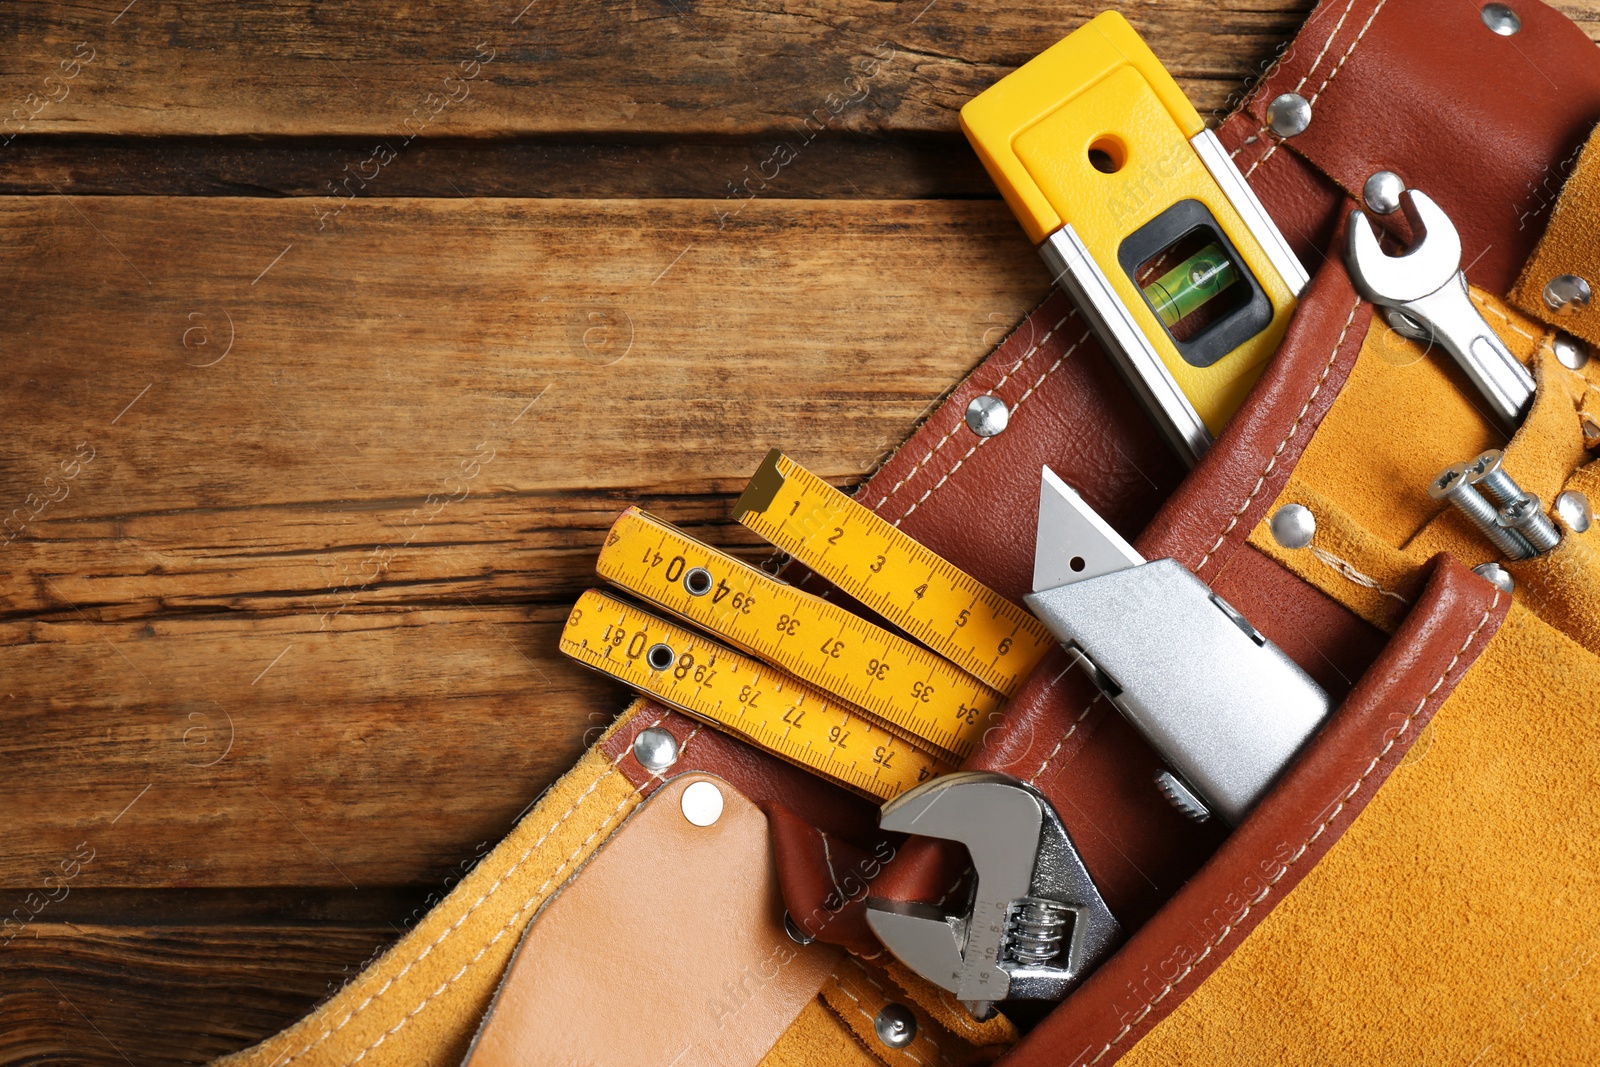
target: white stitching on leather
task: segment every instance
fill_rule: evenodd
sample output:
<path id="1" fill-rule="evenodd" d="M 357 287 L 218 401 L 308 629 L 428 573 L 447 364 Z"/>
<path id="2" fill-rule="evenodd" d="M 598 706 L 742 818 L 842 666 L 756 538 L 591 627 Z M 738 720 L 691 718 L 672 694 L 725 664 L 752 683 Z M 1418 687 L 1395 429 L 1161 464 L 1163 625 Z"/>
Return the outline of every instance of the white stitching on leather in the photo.
<path id="1" fill-rule="evenodd" d="M 1313 545 L 1309 549 L 1313 556 L 1351 582 L 1370 589 L 1406 605 L 1412 603 L 1407 598 L 1383 586 L 1375 579 L 1359 570 L 1348 561 L 1319 546 Z"/>
<path id="2" fill-rule="evenodd" d="M 1050 763 L 1060 751 L 1066 740 L 1070 738 L 1093 707 L 1102 699 L 1104 694 L 1097 691 L 1095 696 L 1085 706 L 1040 765 L 1038 769 L 1027 780 L 1027 784 L 1034 785 Z M 1054 679 L 1046 689 L 1051 688 L 1081 661 L 1075 658 L 1073 662 Z"/>
<path id="3" fill-rule="evenodd" d="M 541 895 L 590 844 L 598 836 L 609 829 L 617 815 L 628 803 L 631 797 L 640 794 L 645 785 L 659 777 L 661 772 L 657 772 L 621 800 L 618 805 L 529 898 L 524 903 L 486 944 L 454 974 L 392 1027 L 359 1053 L 350 1061 L 351 1067 L 362 1060 L 366 1054 L 381 1045 L 387 1038 L 403 1028 L 410 1019 L 419 1013 L 435 998 L 444 992 L 468 971 L 488 950 L 513 928 L 524 913 L 540 901 Z M 703 727 L 697 724 L 679 747 L 680 757 Z M 612 764 L 613 770 L 622 757 L 632 750 L 630 745 Z M 665 719 L 664 714 L 657 722 Z"/>
<path id="4" fill-rule="evenodd" d="M 876 1019 L 874 1014 L 868 1012 L 860 1000 L 844 983 L 836 974 L 833 981 L 833 987 L 848 996 L 862 1015 L 875 1025 Z M 882 985 L 875 980 L 858 961 L 848 956 L 844 958 L 859 972 L 860 976 L 876 989 L 887 1004 L 892 999 Z M 940 1061 L 953 1067 L 952 1062 L 936 1040 L 927 1032 L 928 1028 L 919 1026 L 915 1040 L 925 1040 L 933 1049 Z M 894 1050 L 919 1064 L 926 1064 L 925 1060 L 915 1054 L 910 1047 Z M 878 1052 L 879 1058 L 887 1058 L 888 1053 Z"/>
<path id="5" fill-rule="evenodd" d="M 1355 4 L 1356 0 L 1349 0 L 1343 12 L 1330 31 L 1321 50 L 1312 64 L 1300 78 L 1291 91 L 1298 93 L 1320 64 Z M 1231 159 L 1246 145 L 1257 141 L 1271 128 L 1264 122 L 1255 133 L 1230 154 Z M 1277 144 L 1282 142 L 1275 141 L 1264 155 L 1256 161 L 1244 175 L 1245 179 L 1276 150 Z"/>
<path id="6" fill-rule="evenodd" d="M 1362 303 L 1358 296 L 1315 385 L 1297 414 L 1284 438 L 1277 446 L 1249 494 L 1234 513 L 1227 525 L 1193 570 L 1198 573 L 1222 544 L 1264 485 L 1290 440 L 1296 435 L 1304 417 L 1328 378 L 1345 338 Z"/>
<path id="7" fill-rule="evenodd" d="M 1510 318 L 1508 314 L 1493 302 L 1486 299 L 1480 300 L 1474 299 L 1473 303 L 1481 312 L 1486 310 L 1494 313 L 1502 322 L 1506 328 L 1529 341 L 1538 341 L 1543 344 L 1541 338 L 1522 329 Z"/>
<path id="8" fill-rule="evenodd" d="M 461 916 L 378 990 L 345 1016 L 338 1025 L 326 1030 L 314 1041 L 309 1043 L 287 1058 L 277 1062 L 278 1067 L 285 1067 L 342 1029 L 374 1002 L 383 997 L 390 988 L 458 929 L 477 909 L 499 890 L 504 883 L 587 799 L 601 783 L 616 772 L 617 764 L 631 752 L 631 747 L 625 747 L 604 773 L 597 777 L 591 784 L 537 841 L 528 847 L 518 858 Z M 356 1062 L 384 1039 L 458 978 L 504 933 L 504 929 L 488 943 L 454 976 L 442 985 L 399 1023 L 350 1062 Z M 680 753 L 700 730 L 698 725 L 680 747 Z M 617 811 L 642 789 L 641 785 L 624 798 Z M 657 725 L 667 717 L 664 713 L 649 725 Z M 592 833 L 579 848 L 579 852 L 594 838 Z M 617 812 L 613 811 L 602 824 L 602 828 Z M 560 872 L 573 857 L 569 857 L 556 872 Z M 513 918 L 527 908 L 526 903 Z"/>
<path id="9" fill-rule="evenodd" d="M 1346 51 L 1309 100 L 1308 104 L 1314 106 L 1318 98 L 1341 69 L 1362 39 L 1387 0 L 1380 0 Z M 1280 139 L 1275 141 L 1265 154 L 1253 164 L 1243 175 L 1247 180 L 1253 172 L 1274 154 L 1284 140 Z M 1323 53 L 1319 54 L 1317 63 L 1320 63 L 1322 57 L 1354 4 L 1355 0 L 1351 0 L 1324 46 Z M 1295 92 L 1302 88 L 1318 64 L 1314 64 L 1296 85 Z M 1267 131 L 1268 127 L 1264 125 L 1258 133 Z"/>
<path id="10" fill-rule="evenodd" d="M 1231 933 L 1270 892 L 1336 819 L 1394 745 L 1409 729 L 1411 724 L 1440 687 L 1482 630 L 1497 607 L 1501 594 L 1496 588 L 1493 599 L 1471 632 L 1430 688 L 1417 705 L 1372 759 L 1358 778 L 1341 796 L 1330 812 L 1284 863 L 1280 870 L 1229 924 L 1225 926 L 1197 957 L 1192 961 L 1110 1039 L 1089 1063 L 1091 1067 L 1128 1034 Z"/>
<path id="11" fill-rule="evenodd" d="M 930 496 L 945 484 L 979 448 L 993 438 L 980 437 L 974 445 L 969 448 L 965 454 L 950 467 L 938 481 L 909 506 L 899 519 L 893 520 L 896 527 Z M 1066 349 L 1063 353 L 1022 395 L 1012 407 L 1015 411 L 1035 392 L 1042 383 L 1070 357 L 1089 335 L 1089 330 L 1086 326 L 1085 332 Z M 957 428 L 964 424 L 964 420 L 957 423 Z"/>
<path id="12" fill-rule="evenodd" d="M 964 418 L 958 417 L 952 427 L 905 476 L 883 495 L 872 510 L 882 508 L 965 424 Z M 1046 332 L 1012 367 L 988 392 L 995 392 L 1008 381 L 1028 360 L 1032 358 L 1057 330 L 1077 314 L 1074 308 Z"/>

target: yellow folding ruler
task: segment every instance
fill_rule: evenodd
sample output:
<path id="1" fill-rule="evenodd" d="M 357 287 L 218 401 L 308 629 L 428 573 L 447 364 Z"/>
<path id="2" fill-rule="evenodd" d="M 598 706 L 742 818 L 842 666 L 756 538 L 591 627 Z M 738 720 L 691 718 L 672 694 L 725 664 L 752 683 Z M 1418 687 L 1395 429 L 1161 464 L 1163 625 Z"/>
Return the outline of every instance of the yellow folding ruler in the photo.
<path id="1" fill-rule="evenodd" d="M 734 508 L 735 519 L 935 651 L 1008 697 L 1057 641 L 1032 614 L 975 579 L 774 449 L 767 457 Z"/>
<path id="2" fill-rule="evenodd" d="M 826 691 L 871 712 L 938 749 L 963 758 L 973 750 L 1003 700 L 1002 695 L 936 655 L 847 611 L 698 541 L 635 508 L 628 508 L 612 527 L 596 568 L 601 576 Z"/>
<path id="3" fill-rule="evenodd" d="M 948 758 L 894 733 L 843 702 L 835 700 L 790 675 L 603 592 L 589 590 L 579 599 L 564 627 L 559 646 L 569 656 L 667 704 L 744 737 L 774 753 L 883 801 L 953 768 Z"/>

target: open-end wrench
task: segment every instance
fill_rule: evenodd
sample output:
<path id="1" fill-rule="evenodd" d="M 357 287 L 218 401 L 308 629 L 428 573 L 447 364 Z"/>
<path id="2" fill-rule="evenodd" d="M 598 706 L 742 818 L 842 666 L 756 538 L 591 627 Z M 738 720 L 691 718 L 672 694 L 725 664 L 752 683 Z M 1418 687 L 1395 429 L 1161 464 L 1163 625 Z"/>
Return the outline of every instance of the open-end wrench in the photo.
<path id="1" fill-rule="evenodd" d="M 1451 355 L 1491 407 L 1504 428 L 1515 430 L 1533 397 L 1535 386 L 1532 376 L 1491 329 L 1471 301 L 1461 266 L 1461 240 L 1455 227 L 1443 210 L 1423 192 L 1410 190 L 1402 194 L 1402 205 L 1414 231 L 1423 235 L 1403 256 L 1392 257 L 1383 252 L 1369 220 L 1357 209 L 1349 214 L 1347 260 L 1353 283 L 1362 296 L 1376 304 L 1394 310 L 1421 327 Z"/>

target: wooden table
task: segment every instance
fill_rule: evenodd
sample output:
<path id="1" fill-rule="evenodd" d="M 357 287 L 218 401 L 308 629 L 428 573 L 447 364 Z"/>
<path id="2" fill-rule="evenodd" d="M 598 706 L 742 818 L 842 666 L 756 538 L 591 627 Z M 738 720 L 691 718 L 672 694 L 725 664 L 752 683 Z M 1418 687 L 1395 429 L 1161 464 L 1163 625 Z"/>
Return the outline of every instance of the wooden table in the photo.
<path id="1" fill-rule="evenodd" d="M 1047 293 L 1048 277 L 956 129 L 961 103 L 1095 13 L 1096 4 L 844 1 L 824 5 L 633 0 L 579 5 L 88 2 L 13 6 L 0 45 L 0 98 L 13 108 L 0 152 L 0 240 L 9 279 L 0 312 L 3 417 L 0 666 L 7 726 L 1 736 L 0 1061 L 179 1064 L 241 1048 L 300 1016 L 395 939 L 502 835 L 621 707 L 623 693 L 558 656 L 555 635 L 616 512 L 633 502 L 754 557 L 762 550 L 727 518 L 729 502 L 773 445 L 845 486 L 869 473 L 943 393 Z M 1202 0 L 1157 0 L 1126 11 L 1205 113 L 1219 114 L 1305 17 L 1305 0 L 1269 0 L 1220 10 Z M 1568 11 L 1600 35 L 1595 4 Z"/>

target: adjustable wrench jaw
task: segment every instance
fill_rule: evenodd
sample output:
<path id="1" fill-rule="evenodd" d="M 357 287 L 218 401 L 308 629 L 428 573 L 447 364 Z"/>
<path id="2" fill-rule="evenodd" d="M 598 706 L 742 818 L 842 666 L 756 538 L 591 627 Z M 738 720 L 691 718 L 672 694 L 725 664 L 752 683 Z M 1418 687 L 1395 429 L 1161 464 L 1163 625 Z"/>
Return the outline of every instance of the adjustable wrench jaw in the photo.
<path id="1" fill-rule="evenodd" d="M 1050 803 L 1036 790 L 1008 776 L 986 772 L 961 772 L 936 779 L 891 801 L 883 810 L 882 829 L 958 841 L 967 847 L 977 876 L 965 908 L 952 914 L 924 904 L 869 900 L 866 913 L 871 929 L 902 963 L 970 1004 L 982 1005 L 1008 999 L 1057 999 L 1074 987 L 1122 934 Z"/>

